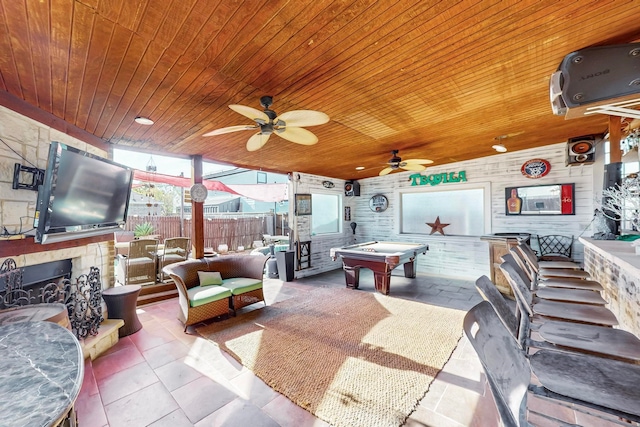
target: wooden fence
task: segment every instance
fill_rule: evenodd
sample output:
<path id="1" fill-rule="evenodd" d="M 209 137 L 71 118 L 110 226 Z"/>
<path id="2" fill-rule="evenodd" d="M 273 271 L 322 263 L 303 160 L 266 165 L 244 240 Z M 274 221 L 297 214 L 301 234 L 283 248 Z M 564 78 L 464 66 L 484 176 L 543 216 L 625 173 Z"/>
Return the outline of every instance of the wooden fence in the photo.
<path id="1" fill-rule="evenodd" d="M 274 219 L 271 213 L 262 214 L 242 215 L 236 213 L 232 215 L 217 215 L 213 217 L 205 217 L 204 224 L 205 248 L 213 248 L 214 252 L 220 244 L 226 244 L 229 250 L 236 250 L 240 245 L 250 249 L 254 241 L 263 241 L 263 234 L 268 234 L 268 224 L 273 224 Z M 178 216 L 155 216 L 129 216 L 124 230 L 133 231 L 137 225 L 147 222 L 153 225 L 155 234 L 160 241 L 172 237 L 190 237 L 191 229 L 191 219 L 182 219 Z"/>

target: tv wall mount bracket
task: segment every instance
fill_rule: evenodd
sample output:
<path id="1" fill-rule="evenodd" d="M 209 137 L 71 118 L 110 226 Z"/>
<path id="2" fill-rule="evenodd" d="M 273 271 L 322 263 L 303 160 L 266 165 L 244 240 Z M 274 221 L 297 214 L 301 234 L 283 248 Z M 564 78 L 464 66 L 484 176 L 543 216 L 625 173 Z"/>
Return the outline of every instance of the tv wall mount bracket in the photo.
<path id="1" fill-rule="evenodd" d="M 24 166 L 18 163 L 14 163 L 14 171 L 12 189 L 24 189 L 38 191 L 38 186 L 43 184 L 45 170 L 34 167 Z M 21 182 L 21 177 L 26 180 L 31 179 L 31 182 Z"/>

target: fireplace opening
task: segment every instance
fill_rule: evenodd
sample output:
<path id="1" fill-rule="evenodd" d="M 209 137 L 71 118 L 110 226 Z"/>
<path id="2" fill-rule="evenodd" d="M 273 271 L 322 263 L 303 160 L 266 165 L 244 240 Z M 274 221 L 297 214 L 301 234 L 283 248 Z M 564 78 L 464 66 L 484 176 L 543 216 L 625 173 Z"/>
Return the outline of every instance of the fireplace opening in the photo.
<path id="1" fill-rule="evenodd" d="M 43 289 L 53 282 L 60 288 L 63 281 L 71 279 L 72 269 L 72 259 L 65 259 L 35 265 L 27 266 L 3 274 L 0 283 L 0 309 L 4 308 L 8 308 L 15 305 L 22 305 L 40 302 L 43 294 Z"/>
<path id="2" fill-rule="evenodd" d="M 23 283 L 23 289 L 32 288 L 45 285 L 49 283 L 57 283 L 61 280 L 71 278 L 72 266 L 72 259 L 66 259 L 36 265 L 23 267 L 22 279 Z"/>

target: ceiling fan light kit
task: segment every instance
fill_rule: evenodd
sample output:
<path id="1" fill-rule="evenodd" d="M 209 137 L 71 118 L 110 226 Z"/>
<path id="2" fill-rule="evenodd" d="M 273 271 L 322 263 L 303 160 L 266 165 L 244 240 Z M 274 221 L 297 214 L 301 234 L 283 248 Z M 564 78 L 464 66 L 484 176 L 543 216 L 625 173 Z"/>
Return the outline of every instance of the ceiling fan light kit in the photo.
<path id="1" fill-rule="evenodd" d="M 246 130 L 259 130 L 259 132 L 250 137 L 246 144 L 247 151 L 255 151 L 263 147 L 268 141 L 271 135 L 275 134 L 288 141 L 304 145 L 312 145 L 318 142 L 317 136 L 311 132 L 303 128 L 303 126 L 312 126 L 324 124 L 330 120 L 328 115 L 319 111 L 307 110 L 294 110 L 286 112 L 279 116 L 276 112 L 270 109 L 273 100 L 271 96 L 263 96 L 259 100 L 264 112 L 248 106 L 235 104 L 229 105 L 232 110 L 254 121 L 255 125 L 243 125 L 221 128 L 205 134 L 202 136 L 211 136 Z"/>
<path id="2" fill-rule="evenodd" d="M 493 149 L 498 152 L 503 153 L 508 151 L 506 147 L 502 144 L 496 144 L 492 146 Z"/>
<path id="3" fill-rule="evenodd" d="M 392 158 L 387 162 L 388 166 L 379 172 L 379 176 L 383 176 L 395 171 L 402 169 L 410 171 L 415 171 L 420 172 L 425 170 L 427 168 L 424 165 L 433 163 L 433 161 L 428 159 L 408 159 L 404 161 L 398 155 L 398 150 L 392 150 Z"/>

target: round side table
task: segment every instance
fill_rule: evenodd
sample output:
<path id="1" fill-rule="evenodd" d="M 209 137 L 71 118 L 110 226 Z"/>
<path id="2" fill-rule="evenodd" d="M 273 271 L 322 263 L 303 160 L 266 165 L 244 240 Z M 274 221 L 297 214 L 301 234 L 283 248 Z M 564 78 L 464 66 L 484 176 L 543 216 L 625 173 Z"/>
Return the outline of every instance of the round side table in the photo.
<path id="1" fill-rule="evenodd" d="M 121 338 L 132 334 L 140 330 L 142 326 L 137 316 L 136 309 L 136 304 L 138 295 L 141 289 L 141 285 L 127 285 L 123 286 L 118 286 L 104 290 L 102 296 L 106 304 L 109 318 L 124 319 L 124 326 L 119 329 L 119 337 Z"/>

